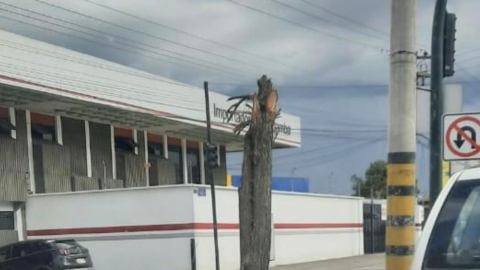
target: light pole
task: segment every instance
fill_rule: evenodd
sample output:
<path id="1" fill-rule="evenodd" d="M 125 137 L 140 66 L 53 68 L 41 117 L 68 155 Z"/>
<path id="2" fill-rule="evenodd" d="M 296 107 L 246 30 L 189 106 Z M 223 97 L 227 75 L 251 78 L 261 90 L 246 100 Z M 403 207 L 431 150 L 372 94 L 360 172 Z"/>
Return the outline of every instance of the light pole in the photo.
<path id="1" fill-rule="evenodd" d="M 444 61 L 443 56 L 444 46 L 444 34 L 446 11 L 447 0 L 437 0 L 436 3 L 433 24 L 432 36 L 431 69 L 431 84 L 430 107 L 431 122 L 430 131 L 430 210 L 437 197 L 441 189 L 442 169 L 442 160 L 441 151 L 442 147 L 441 142 L 442 135 L 441 125 L 442 127 L 443 102 L 443 93 Z"/>
<path id="2" fill-rule="evenodd" d="M 293 177 L 297 169 L 297 167 L 294 167 L 291 172 L 290 178 L 291 177 L 290 181 L 291 189 L 292 193 L 294 190 L 294 182 Z"/>

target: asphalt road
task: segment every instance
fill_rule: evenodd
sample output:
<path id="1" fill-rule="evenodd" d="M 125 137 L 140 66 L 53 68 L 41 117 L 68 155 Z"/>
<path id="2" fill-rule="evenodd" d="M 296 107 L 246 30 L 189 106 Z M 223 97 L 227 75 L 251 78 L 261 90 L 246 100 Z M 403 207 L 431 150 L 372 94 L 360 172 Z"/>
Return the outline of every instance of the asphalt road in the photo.
<path id="1" fill-rule="evenodd" d="M 324 261 L 293 265 L 283 266 L 279 266 L 271 268 L 273 270 L 384 270 L 385 268 L 384 264 L 385 258 L 385 254 L 377 254 L 373 255 L 366 255 L 362 256 L 339 259 L 335 259 Z"/>

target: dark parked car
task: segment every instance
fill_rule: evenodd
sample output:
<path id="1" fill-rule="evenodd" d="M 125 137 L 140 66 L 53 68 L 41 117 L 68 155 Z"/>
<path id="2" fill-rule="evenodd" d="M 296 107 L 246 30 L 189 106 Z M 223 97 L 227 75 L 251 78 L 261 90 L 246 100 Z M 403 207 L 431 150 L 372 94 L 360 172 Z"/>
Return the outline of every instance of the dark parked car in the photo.
<path id="1" fill-rule="evenodd" d="M 93 264 L 88 250 L 80 245 L 74 240 L 31 240 L 8 245 L 0 248 L 0 270 L 55 270 L 78 269 L 93 269 Z"/>

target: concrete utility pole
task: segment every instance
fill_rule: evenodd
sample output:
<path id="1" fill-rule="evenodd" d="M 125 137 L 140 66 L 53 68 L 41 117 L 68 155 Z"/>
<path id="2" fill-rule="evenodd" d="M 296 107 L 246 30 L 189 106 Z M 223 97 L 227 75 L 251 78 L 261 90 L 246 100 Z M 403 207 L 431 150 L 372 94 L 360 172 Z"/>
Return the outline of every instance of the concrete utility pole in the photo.
<path id="1" fill-rule="evenodd" d="M 416 124 L 416 50 L 415 46 L 416 0 L 392 0 L 390 75 L 390 112 L 389 135 L 388 171 L 387 182 L 387 213 L 386 246 L 386 270 L 406 270 L 410 269 L 415 242 L 415 186 L 416 182 L 415 167 L 416 138 L 415 134 Z"/>
<path id="2" fill-rule="evenodd" d="M 446 10 L 447 0 L 437 0 L 435 8 L 432 35 L 431 73 L 431 81 L 430 114 L 431 115 L 430 140 L 430 206 L 432 206 L 436 199 L 441 189 L 442 173 L 442 162 L 443 162 L 441 153 L 442 141 L 442 129 L 443 99 L 443 86 L 444 64 L 443 60 L 444 52 L 444 33 Z"/>

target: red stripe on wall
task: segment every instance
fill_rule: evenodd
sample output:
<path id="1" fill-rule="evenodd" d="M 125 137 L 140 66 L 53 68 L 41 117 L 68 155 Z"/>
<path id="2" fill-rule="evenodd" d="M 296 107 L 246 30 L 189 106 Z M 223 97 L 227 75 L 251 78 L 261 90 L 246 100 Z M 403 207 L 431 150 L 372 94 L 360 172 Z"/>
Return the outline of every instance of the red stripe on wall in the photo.
<path id="1" fill-rule="evenodd" d="M 194 230 L 213 229 L 213 224 L 209 223 L 186 223 L 184 224 L 173 224 L 151 225 L 139 225 L 125 226 L 103 227 L 75 228 L 56 229 L 36 230 L 28 230 L 27 235 L 30 236 L 63 235 L 88 234 L 101 234 L 116 233 L 139 232 L 166 231 L 189 230 Z M 238 224 L 218 224 L 218 229 L 238 229 Z"/>
<path id="2" fill-rule="evenodd" d="M 27 235 L 30 236 L 43 236 L 66 235 L 91 234 L 127 233 L 134 232 L 170 231 L 189 230 L 209 230 L 213 229 L 213 223 L 186 223 L 184 224 L 173 224 L 151 225 L 139 225 L 125 226 L 103 227 L 77 228 L 52 229 L 38 230 L 28 230 Z M 329 229 L 352 228 L 360 228 L 364 225 L 360 223 L 317 223 L 295 224 L 274 224 L 275 229 Z M 225 230 L 239 230 L 239 224 L 231 223 L 222 223 L 218 225 L 218 229 Z"/>

